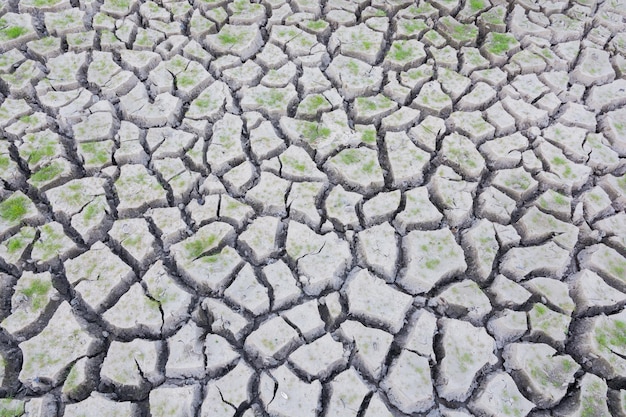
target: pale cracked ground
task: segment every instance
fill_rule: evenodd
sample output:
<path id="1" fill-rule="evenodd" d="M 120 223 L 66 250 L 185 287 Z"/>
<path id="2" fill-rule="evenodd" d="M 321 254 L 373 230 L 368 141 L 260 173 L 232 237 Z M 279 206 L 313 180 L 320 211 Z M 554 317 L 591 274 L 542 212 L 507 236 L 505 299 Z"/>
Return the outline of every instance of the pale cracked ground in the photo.
<path id="1" fill-rule="evenodd" d="M 1 0 L 0 29 L 0 416 L 204 416 L 208 417 L 567 416 L 626 416 L 626 0 L 468 0 L 269 0 L 263 1 Z"/>

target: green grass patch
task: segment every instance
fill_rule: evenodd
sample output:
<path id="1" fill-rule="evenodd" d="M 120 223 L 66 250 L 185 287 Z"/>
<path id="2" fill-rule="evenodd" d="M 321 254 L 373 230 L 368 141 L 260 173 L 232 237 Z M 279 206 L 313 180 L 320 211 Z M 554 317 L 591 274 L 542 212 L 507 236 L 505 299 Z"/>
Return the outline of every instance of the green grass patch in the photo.
<path id="1" fill-rule="evenodd" d="M 21 290 L 24 295 L 30 299 L 33 310 L 39 310 L 44 307 L 47 300 L 46 296 L 52 287 L 51 281 L 35 278 L 34 278 L 31 283 L 29 287 Z"/>
<path id="2" fill-rule="evenodd" d="M 17 38 L 27 33 L 29 31 L 25 28 L 20 26 L 10 26 L 12 27 L 5 28 L 1 30 L 0 31 L 0 39 L 7 40 L 12 40 Z"/>
<path id="3" fill-rule="evenodd" d="M 390 53 L 392 58 L 397 61 L 406 61 L 414 56 L 414 49 L 409 45 L 407 41 L 395 41 L 391 47 Z"/>
<path id="4" fill-rule="evenodd" d="M 366 143 L 371 144 L 376 143 L 377 138 L 376 135 L 376 131 L 371 129 L 363 132 L 361 136 L 361 140 Z"/>
<path id="5" fill-rule="evenodd" d="M 358 64 L 354 61 L 350 61 L 346 66 L 352 75 L 358 75 L 359 73 L 359 68 Z"/>
<path id="6" fill-rule="evenodd" d="M 64 168 L 62 163 L 55 161 L 47 165 L 42 168 L 30 177 L 31 182 L 35 184 L 49 181 L 55 178 L 62 173 Z"/>
<path id="7" fill-rule="evenodd" d="M 327 26 L 328 28 L 328 24 L 326 21 L 322 20 L 317 20 L 313 21 L 309 21 L 306 25 L 306 27 L 315 31 L 317 31 L 324 30 Z"/>
<path id="8" fill-rule="evenodd" d="M 330 136 L 331 132 L 330 128 L 326 127 L 314 122 L 304 122 L 301 126 L 301 130 L 302 136 L 310 142 L 313 142 L 321 138 L 326 138 Z"/>
<path id="9" fill-rule="evenodd" d="M 470 5 L 470 9 L 475 12 L 486 8 L 486 3 L 483 1 L 485 0 L 470 0 L 469 5 Z"/>
<path id="10" fill-rule="evenodd" d="M 241 33 L 237 34 L 231 33 L 221 33 L 217 35 L 218 40 L 223 44 L 228 45 L 235 45 L 239 43 L 244 39 L 245 35 L 245 34 Z"/>
<path id="11" fill-rule="evenodd" d="M 204 239 L 195 239 L 189 242 L 185 243 L 184 247 L 187 252 L 188 257 L 192 259 L 196 259 L 199 257 L 210 248 L 217 242 L 218 236 L 213 234 Z"/>
<path id="12" fill-rule="evenodd" d="M 18 221 L 23 218 L 28 211 L 28 205 L 30 204 L 30 200 L 26 196 L 22 195 L 18 195 L 14 194 L 6 200 L 0 204 L 0 217 L 5 221 L 12 223 Z"/>
<path id="13" fill-rule="evenodd" d="M 350 165 L 358 163 L 361 159 L 360 157 L 360 153 L 356 150 L 352 149 L 342 151 L 339 155 L 339 158 L 341 162 L 347 165 Z"/>
<path id="14" fill-rule="evenodd" d="M 509 34 L 492 32 L 491 34 L 492 36 L 488 49 L 492 53 L 498 55 L 502 55 L 509 51 L 517 42 L 513 36 Z"/>
<path id="15" fill-rule="evenodd" d="M 432 270 L 436 268 L 440 263 L 440 260 L 438 259 L 430 259 L 425 262 L 425 267 L 430 270 Z"/>

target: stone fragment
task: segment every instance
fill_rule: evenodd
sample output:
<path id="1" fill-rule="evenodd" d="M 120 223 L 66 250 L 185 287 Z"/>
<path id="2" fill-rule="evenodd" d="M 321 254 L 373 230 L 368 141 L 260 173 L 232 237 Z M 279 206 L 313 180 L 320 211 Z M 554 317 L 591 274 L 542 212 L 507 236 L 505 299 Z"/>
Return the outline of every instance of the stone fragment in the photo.
<path id="1" fill-rule="evenodd" d="M 571 220 L 572 210 L 572 198 L 568 196 L 552 190 L 547 190 L 539 196 L 535 202 L 535 206 L 544 212 L 550 214 L 563 221 Z"/>
<path id="2" fill-rule="evenodd" d="M 381 279 L 375 277 L 365 270 L 362 270 L 355 273 L 347 283 L 344 290 L 348 301 L 349 312 L 355 316 L 379 325 L 387 326 L 390 332 L 396 334 L 404 325 L 405 317 L 411 304 L 412 297 L 396 290 L 387 284 Z"/>
<path id="3" fill-rule="evenodd" d="M 621 147 L 618 143 L 613 142 L 613 146 L 609 146 L 609 141 L 603 134 L 587 134 L 585 145 L 583 147 L 589 154 L 587 165 L 591 167 L 595 172 L 599 174 L 613 171 L 619 163 L 619 154 Z"/>
<path id="4" fill-rule="evenodd" d="M 296 300 L 303 291 L 298 287 L 297 282 L 288 266 L 283 261 L 279 260 L 264 267 L 263 272 L 265 279 L 272 288 L 273 297 L 272 302 L 273 308 L 278 309 Z"/>
<path id="5" fill-rule="evenodd" d="M 444 120 L 433 116 L 427 116 L 420 124 L 410 129 L 408 133 L 412 140 L 421 147 L 429 152 L 434 152 L 436 149 L 436 141 L 441 135 L 445 133 L 446 129 Z"/>
<path id="6" fill-rule="evenodd" d="M 148 223 L 143 219 L 127 219 L 116 221 L 111 228 L 108 233 L 115 243 L 120 246 L 131 255 L 136 262 L 143 267 L 148 266 L 151 261 L 154 260 L 155 254 L 153 245 L 155 241 L 148 227 Z"/>
<path id="7" fill-rule="evenodd" d="M 378 94 L 374 96 L 362 97 L 357 97 L 354 102 L 352 111 L 355 122 L 360 123 L 370 122 L 377 123 L 381 121 L 381 119 L 389 115 L 398 109 L 398 104 L 382 94 Z"/>
<path id="8" fill-rule="evenodd" d="M 222 26 L 218 33 L 214 34 L 210 34 L 206 37 L 206 41 L 209 48 L 213 53 L 222 54 L 230 53 L 238 56 L 243 60 L 248 59 L 256 53 L 262 45 L 262 41 L 261 34 L 257 25 L 252 24 L 248 25 L 235 25 L 227 24 Z"/>
<path id="9" fill-rule="evenodd" d="M 441 85 L 438 81 L 429 81 L 420 88 L 419 93 L 412 103 L 411 106 L 418 109 L 425 114 L 441 117 L 445 117 L 449 115 L 452 110 L 452 99 L 442 90 Z"/>
<path id="10" fill-rule="evenodd" d="M 206 151 L 206 160 L 210 167 L 212 172 L 218 175 L 227 171 L 230 167 L 244 161 L 244 155 L 240 139 L 243 122 L 239 117 L 226 113 L 223 118 L 215 123 L 213 127 L 213 134 L 209 145 Z"/>
<path id="11" fill-rule="evenodd" d="M 465 178 L 472 180 L 479 179 L 485 169 L 485 162 L 483 158 L 472 141 L 465 137 L 457 133 L 453 133 L 444 137 L 442 142 L 441 149 L 443 162 L 449 165 L 458 172 Z"/>
<path id="12" fill-rule="evenodd" d="M 397 241 L 395 231 L 393 227 L 386 222 L 357 233 L 357 245 L 359 256 L 364 264 L 383 276 L 388 281 L 392 281 L 395 276 L 398 253 Z"/>
<path id="13" fill-rule="evenodd" d="M 472 91 L 460 98 L 457 104 L 459 110 L 468 111 L 482 110 L 490 103 L 491 103 L 496 96 L 496 91 L 489 85 L 481 81 L 477 83 L 473 88 Z M 498 125 L 495 130 L 499 130 Z"/>
<path id="14" fill-rule="evenodd" d="M 401 193 L 399 189 L 391 192 L 382 192 L 373 197 L 363 204 L 363 208 L 362 208 L 365 226 L 370 226 L 381 223 L 381 222 L 390 220 L 397 210 L 401 202 Z"/>
<path id="15" fill-rule="evenodd" d="M 382 382 L 381 387 L 386 393 L 391 403 L 397 407 L 403 412 L 408 414 L 426 411 L 434 404 L 434 398 L 429 364 L 427 359 L 407 350 L 403 350 L 393 363 L 387 376 Z"/>
<path id="16" fill-rule="evenodd" d="M 505 110 L 513 116 L 516 120 L 517 129 L 526 129 L 532 126 L 545 127 L 547 126 L 549 117 L 547 111 L 536 107 L 522 100 L 518 100 L 507 96 L 501 102 Z"/>
<path id="17" fill-rule="evenodd" d="M 288 84 L 286 87 L 276 88 L 269 88 L 263 85 L 249 88 L 243 88 L 240 93 L 242 97 L 240 102 L 241 106 L 244 111 L 259 111 L 271 118 L 278 118 L 282 116 L 286 116 L 290 107 L 297 102 L 297 92 L 292 84 Z"/>
<path id="18" fill-rule="evenodd" d="M 248 386 L 253 373 L 253 371 L 248 364 L 241 359 L 236 366 L 226 375 L 210 383 L 207 388 L 207 395 L 201 409 L 201 413 L 207 415 L 213 414 L 211 408 L 218 404 L 215 403 L 223 402 L 226 407 L 231 407 L 233 412 L 240 408 L 244 402 L 249 402 Z M 218 395 L 217 401 L 207 401 L 212 388 L 216 388 Z"/>
<path id="19" fill-rule="evenodd" d="M 289 207 L 289 214 L 291 218 L 300 222 L 305 223 L 310 227 L 315 228 L 319 227 L 322 219 L 317 209 L 316 202 L 324 187 L 323 183 L 315 182 L 297 182 L 292 184 L 291 189 L 287 198 L 287 204 Z"/>
<path id="20" fill-rule="evenodd" d="M 179 241 L 186 236 L 185 233 L 187 226 L 181 216 L 180 209 L 177 207 L 167 207 L 161 208 L 149 209 L 146 214 L 146 217 L 150 218 L 152 223 L 156 229 L 156 233 L 160 238 L 163 244 L 164 249 L 168 250 L 172 244 Z"/>
<path id="21" fill-rule="evenodd" d="M 208 334 L 204 341 L 204 355 L 206 359 L 205 371 L 210 375 L 218 374 L 220 371 L 229 366 L 239 359 L 239 354 L 225 338 L 221 336 L 213 334 Z"/>
<path id="22" fill-rule="evenodd" d="M 224 292 L 225 298 L 238 306 L 245 309 L 255 315 L 259 315 L 268 311 L 270 306 L 270 300 L 268 294 L 268 290 L 257 280 L 254 270 L 250 264 L 246 264 L 237 274 L 234 280 Z"/>
<path id="23" fill-rule="evenodd" d="M 163 324 L 163 319 L 160 308 L 160 304 L 146 295 L 140 284 L 134 283 L 126 293 L 119 298 L 118 302 L 114 305 L 102 315 L 104 320 L 114 327 L 117 332 L 127 334 L 140 334 L 144 332 L 151 334 L 158 334 L 162 328 Z"/>
<path id="24" fill-rule="evenodd" d="M 469 406 L 472 411 L 478 414 L 493 415 L 505 415 L 509 414 L 521 417 L 527 416 L 532 409 L 535 408 L 535 404 L 525 398 L 519 390 L 511 376 L 504 372 L 500 372 L 489 377 L 483 384 L 477 397 Z"/>
<path id="25" fill-rule="evenodd" d="M 300 304 L 281 313 L 281 317 L 287 321 L 291 325 L 295 327 L 306 341 L 310 343 L 315 339 L 321 336 L 324 332 L 325 323 L 321 318 L 318 308 L 318 304 L 316 300 L 313 300 Z"/>
<path id="26" fill-rule="evenodd" d="M 287 195 L 290 184 L 290 182 L 279 177 L 269 172 L 262 171 L 258 183 L 246 193 L 245 198 L 248 203 L 257 208 L 257 210 L 263 214 L 272 215 L 277 215 L 282 216 L 286 214 L 285 196 Z"/>
<path id="27" fill-rule="evenodd" d="M 467 136 L 474 144 L 479 144 L 494 137 L 495 132 L 495 127 L 485 121 L 480 111 L 475 111 L 470 112 L 462 111 L 454 111 L 449 117 L 447 123 L 451 130 L 460 132 L 462 134 Z"/>
<path id="28" fill-rule="evenodd" d="M 344 365 L 347 360 L 347 356 L 342 344 L 334 340 L 330 334 L 326 334 L 312 342 L 300 347 L 289 356 L 289 363 L 306 374 L 310 380 L 324 378 L 331 374 L 334 370 Z"/>
<path id="29" fill-rule="evenodd" d="M 101 242 L 95 242 L 88 251 L 75 258 L 65 261 L 64 266 L 66 278 L 87 305 L 96 312 L 100 313 L 112 306 L 126 290 L 128 285 L 134 277 L 132 269 L 118 257 L 106 246 Z"/>
<path id="30" fill-rule="evenodd" d="M 169 378 L 200 378 L 204 376 L 206 372 L 203 351 L 203 330 L 196 325 L 193 321 L 189 321 L 167 340 L 168 350 L 168 357 L 165 366 L 165 376 Z"/>
<path id="31" fill-rule="evenodd" d="M 442 319 L 442 334 L 441 345 L 444 355 L 439 366 L 439 374 L 436 385 L 438 394 L 449 401 L 464 401 L 471 395 L 479 372 L 487 366 L 496 364 L 498 360 L 494 353 L 496 345 L 494 339 L 490 337 L 484 328 L 477 328 L 466 322 L 453 319 Z"/>
<path id="32" fill-rule="evenodd" d="M 578 258 L 581 268 L 589 269 L 603 277 L 607 283 L 616 288 L 622 292 L 626 290 L 626 259 L 622 256 L 614 249 L 603 244 L 598 244 L 587 247 L 578 254 Z"/>
<path id="33" fill-rule="evenodd" d="M 0 258 L 8 264 L 15 265 L 15 266 L 21 263 L 23 259 L 22 259 L 26 251 L 33 242 L 36 236 L 36 229 L 32 227 L 27 226 L 22 228 L 15 234 L 0 243 Z"/>
<path id="34" fill-rule="evenodd" d="M 549 346 L 541 343 L 513 343 L 506 346 L 503 353 L 504 365 L 508 372 L 512 374 L 518 385 L 526 386 L 529 398 L 537 407 L 546 408 L 555 406 L 566 394 L 569 386 L 574 380 L 573 376 L 581 367 L 568 355 L 559 355 L 556 350 Z"/>
<path id="35" fill-rule="evenodd" d="M 600 376 L 609 380 L 620 377 L 626 373 L 626 361 L 624 358 L 624 346 L 623 341 L 624 335 L 625 317 L 626 313 L 621 312 L 607 316 L 603 314 L 581 320 L 577 324 L 574 329 L 574 334 L 578 343 L 575 351 L 580 357 L 588 358 L 588 366 L 592 367 L 595 373 Z"/>
<path id="36" fill-rule="evenodd" d="M 188 317 L 188 310 L 192 296 L 182 288 L 175 281 L 164 267 L 162 261 L 157 261 L 146 272 L 141 279 L 146 285 L 147 293 L 151 299 L 153 299 L 159 303 L 159 307 L 162 312 L 165 329 L 172 328 Z"/>
<path id="37" fill-rule="evenodd" d="M 531 174 L 526 171 L 523 167 L 498 170 L 492 179 L 492 185 L 501 190 L 516 201 L 524 200 L 531 196 L 538 188 L 538 183 Z"/>
<path id="38" fill-rule="evenodd" d="M 442 281 L 464 272 L 467 268 L 463 251 L 456 242 L 451 231 L 447 228 L 433 231 L 414 231 L 407 234 L 403 239 L 403 246 L 407 267 L 397 282 L 408 291 L 414 294 L 428 292 Z"/>
<path id="39" fill-rule="evenodd" d="M 144 166 L 135 164 L 123 165 L 120 170 L 120 174 L 114 185 L 116 190 L 119 201 L 117 209 L 119 214 L 123 216 L 131 216 L 136 213 L 145 210 L 150 207 L 159 207 L 167 204 L 166 193 L 162 186 L 154 176 L 150 175 Z"/>
<path id="40" fill-rule="evenodd" d="M 482 291 L 474 281 L 470 280 L 465 280 L 450 285 L 429 301 L 429 305 L 431 305 L 440 312 L 449 317 L 454 317 L 466 319 L 475 325 L 480 325 L 485 317 L 491 312 L 492 308 L 488 297 Z"/>
<path id="41" fill-rule="evenodd" d="M 515 307 L 520 306 L 526 302 L 530 298 L 532 294 L 522 286 L 500 274 L 496 276 L 489 289 L 490 294 L 494 297 L 496 304 L 503 307 Z"/>
<path id="42" fill-rule="evenodd" d="M 528 318 L 526 313 L 522 311 L 517 311 L 506 309 L 497 313 L 489 319 L 486 326 L 490 334 L 495 338 L 497 346 L 500 348 L 511 342 L 514 342 L 528 332 Z"/>
<path id="43" fill-rule="evenodd" d="M 480 51 L 490 60 L 493 66 L 504 65 L 510 56 L 519 51 L 520 47 L 520 44 L 512 33 L 497 33 L 500 31 L 488 32 Z M 495 8 L 493 11 L 494 14 L 488 20 L 499 19 L 495 13 L 502 12 L 505 16 L 506 12 L 504 10 Z M 487 14 L 483 13 L 480 17 L 487 16 Z"/>
<path id="44" fill-rule="evenodd" d="M 379 91 L 383 79 L 381 67 L 373 67 L 360 60 L 340 55 L 338 55 L 327 68 L 326 73 L 330 80 L 339 85 L 346 100 L 350 100 L 368 93 L 374 93 Z"/>
<path id="45" fill-rule="evenodd" d="M 410 318 L 412 326 L 404 341 L 404 348 L 410 351 L 414 352 L 431 360 L 435 360 L 434 344 L 433 344 L 435 335 L 437 332 L 437 319 L 435 315 L 427 310 L 421 309 L 415 312 Z"/>
<path id="46" fill-rule="evenodd" d="M 336 177 L 341 183 L 354 188 L 359 191 L 371 193 L 383 187 L 384 183 L 383 172 L 378 161 L 378 153 L 374 150 L 362 147 L 355 149 L 345 149 L 328 160 L 324 166 L 327 172 L 332 176 Z"/>
<path id="47" fill-rule="evenodd" d="M 626 298 L 625 294 L 608 285 L 602 278 L 595 273 L 587 269 L 583 269 L 572 276 L 568 279 L 571 294 L 576 306 L 576 314 L 581 315 L 594 314 L 605 309 L 610 309 L 625 302 Z"/>
<path id="48" fill-rule="evenodd" d="M 51 222 L 38 227 L 39 235 L 39 239 L 36 240 L 31 249 L 31 259 L 37 262 L 38 265 L 45 264 L 56 259 L 63 261 L 76 252 L 78 248 L 74 242 L 65 233 L 61 224 L 57 222 Z"/>
<path id="49" fill-rule="evenodd" d="M 137 85 L 127 94 L 120 97 L 120 107 L 122 113 L 127 120 L 140 126 L 146 128 L 162 126 L 168 124 L 172 124 L 178 119 L 182 109 L 182 101 L 168 92 L 162 93 L 157 95 L 154 100 L 150 100 L 147 90 L 143 83 L 137 83 Z"/>
<path id="50" fill-rule="evenodd" d="M 194 404 L 200 399 L 200 386 L 196 384 L 179 387 L 159 387 L 154 389 L 150 392 L 149 399 L 150 414 L 155 417 L 181 417 L 193 414 L 194 410 Z"/>
<path id="51" fill-rule="evenodd" d="M 573 80 L 587 86 L 605 84 L 615 79 L 615 72 L 609 60 L 609 52 L 594 48 L 585 48 L 578 58 L 578 62 L 571 75 Z"/>
<path id="52" fill-rule="evenodd" d="M 388 51 L 382 64 L 390 69 L 401 71 L 417 67 L 422 64 L 423 64 L 426 59 L 426 53 L 424 50 L 424 45 L 417 40 L 413 39 L 407 40 L 397 40 L 393 41 Z"/>
<path id="53" fill-rule="evenodd" d="M 280 317 L 274 317 L 262 323 L 260 327 L 249 335 L 246 339 L 244 347 L 248 353 L 261 363 L 266 364 L 274 364 L 285 358 L 290 351 L 298 344 L 298 334 L 285 320 Z"/>
<path id="54" fill-rule="evenodd" d="M 348 244 L 333 232 L 323 235 L 319 235 L 301 223 L 289 221 L 286 243 L 287 255 L 296 263 L 302 284 L 304 292 L 310 295 L 316 295 L 328 287 L 336 289 L 341 285 L 342 277 L 351 260 L 351 256 Z"/>
<path id="55" fill-rule="evenodd" d="M 157 367 L 160 350 L 155 341 L 151 341 L 138 339 L 128 342 L 112 342 L 109 348 L 100 372 L 102 378 L 109 381 L 139 392 L 144 391 L 148 389 L 147 384 L 157 382 L 159 378 Z"/>
<path id="56" fill-rule="evenodd" d="M 543 274 L 558 278 L 562 276 L 570 262 L 570 252 L 562 248 L 555 243 L 551 241 L 538 246 L 516 247 L 508 250 L 502 258 L 500 262 L 500 271 L 516 281 L 520 281 L 526 278 L 529 274 Z"/>
<path id="57" fill-rule="evenodd" d="M 272 415 L 278 417 L 290 417 L 296 415 L 304 417 L 313 417 L 317 415 L 322 388 L 321 383 L 317 380 L 307 383 L 300 380 L 285 364 L 272 370 L 266 371 L 261 375 L 259 386 L 260 397 L 267 411 Z"/>
<path id="58" fill-rule="evenodd" d="M 384 142 L 390 166 L 390 173 L 392 178 L 393 186 L 399 188 L 409 185 L 414 186 L 421 184 L 423 180 L 424 173 L 428 166 L 430 159 L 430 155 L 413 144 L 407 134 L 403 132 L 387 132 L 384 138 Z"/>
<path id="59" fill-rule="evenodd" d="M 462 243 L 469 256 L 470 265 L 475 275 L 479 280 L 484 282 L 491 274 L 495 259 L 499 249 L 499 244 L 496 238 L 496 234 L 492 224 L 488 220 L 482 219 L 471 228 L 465 231 L 462 235 Z"/>
<path id="60" fill-rule="evenodd" d="M 517 132 L 513 134 L 501 137 L 488 141 L 482 144 L 479 149 L 482 154 L 486 157 L 488 166 L 496 169 L 509 168 L 513 168 L 518 165 L 521 160 L 522 153 L 529 145 L 528 139 L 520 133 Z"/>
<path id="61" fill-rule="evenodd" d="M 456 227 L 463 225 L 470 221 L 473 209 L 474 195 L 477 183 L 464 181 L 462 177 L 451 168 L 441 164 L 436 170 L 431 179 L 429 186 L 434 200 L 444 213 L 447 221 L 451 226 Z"/>
<path id="62" fill-rule="evenodd" d="M 546 342 L 558 348 L 563 348 L 568 335 L 568 330 L 570 323 L 570 317 L 552 310 L 541 303 L 535 303 L 532 309 L 527 313 L 530 330 L 530 337 L 534 340 L 538 340 Z"/>
<path id="63" fill-rule="evenodd" d="M 437 227 L 443 218 L 443 216 L 434 204 L 430 201 L 427 187 L 416 187 L 405 192 L 405 205 L 404 210 L 397 214 L 393 223 L 397 230 L 402 234 L 418 228 L 423 228 L 428 229 Z"/>
<path id="64" fill-rule="evenodd" d="M 579 388 L 575 395 L 568 399 L 555 410 L 555 415 L 560 417 L 590 414 L 595 416 L 606 415 L 611 415 L 607 403 L 608 388 L 605 381 L 599 377 L 591 373 L 587 373 L 582 376 L 578 383 Z"/>
<path id="65" fill-rule="evenodd" d="M 561 281 L 549 278 L 538 277 L 530 280 L 524 283 L 524 287 L 533 293 L 542 297 L 542 302 L 548 304 L 552 308 L 563 314 L 570 315 L 574 310 L 576 306 L 569 294 L 569 289 L 567 284 Z"/>
<path id="66" fill-rule="evenodd" d="M 531 207 L 515 224 L 516 229 L 522 238 L 522 243 L 533 244 L 543 242 L 550 239 L 565 249 L 572 250 L 578 241 L 579 230 L 576 226 L 559 220 L 548 214 L 542 212 L 535 207 Z"/>
<path id="67" fill-rule="evenodd" d="M 588 223 L 592 223 L 597 217 L 603 217 L 613 212 L 612 202 L 609 196 L 600 186 L 597 186 L 585 192 L 582 197 L 585 219 Z"/>
<path id="68" fill-rule="evenodd" d="M 242 233 L 238 236 L 238 241 L 248 248 L 250 254 L 255 262 L 261 263 L 276 254 L 278 250 L 277 243 L 277 238 L 279 231 L 280 222 L 278 218 L 266 216 L 268 217 L 259 217 Z"/>
<path id="69" fill-rule="evenodd" d="M 227 277 L 221 276 L 206 277 L 206 266 L 217 263 L 220 264 L 227 259 L 219 255 L 218 248 L 225 241 L 230 241 L 233 237 L 233 228 L 228 224 L 220 222 L 214 222 L 202 227 L 191 237 L 181 242 L 171 246 L 170 251 L 176 261 L 179 268 L 183 271 L 183 275 L 191 280 L 196 281 L 196 285 L 215 290 L 218 286 L 222 285 Z M 222 250 L 221 254 L 229 257 L 228 251 Z"/>
<path id="70" fill-rule="evenodd" d="M 210 298 L 206 298 L 201 305 L 202 309 L 209 321 L 211 330 L 218 334 L 222 334 L 229 338 L 239 341 L 248 334 L 251 324 L 243 315 L 237 312 L 219 300 Z"/>
<path id="71" fill-rule="evenodd" d="M 225 220 L 234 224 L 240 230 L 249 220 L 254 214 L 254 209 L 248 205 L 226 194 L 221 194 L 219 208 L 218 216 L 221 220 Z M 221 187 L 223 185 L 217 181 L 213 184 L 217 187 Z M 208 185 L 209 180 L 203 185 Z"/>
<path id="72" fill-rule="evenodd" d="M 331 394 L 330 401 L 328 405 L 328 414 L 339 417 L 356 417 L 359 410 L 365 397 L 370 391 L 368 387 L 364 384 L 359 375 L 353 368 L 349 368 L 348 370 L 344 371 L 335 377 L 331 383 Z"/>
<path id="73" fill-rule="evenodd" d="M 346 27 L 341 26 L 333 32 L 329 40 L 328 47 L 331 52 L 337 50 L 344 56 L 355 58 L 365 62 L 370 65 L 374 65 L 378 60 L 382 50 L 384 42 L 384 34 L 373 30 L 363 23 L 358 25 Z"/>
<path id="74" fill-rule="evenodd" d="M 102 394 L 94 391 L 88 398 L 80 402 L 66 405 L 64 415 L 70 417 L 133 417 L 140 410 L 136 404 L 129 401 L 121 401 L 113 400 Z"/>
<path id="75" fill-rule="evenodd" d="M 1 321 L 0 326 L 6 330 L 10 334 L 22 333 L 35 326 L 45 313 L 52 313 L 51 309 L 55 308 L 57 303 L 50 303 L 61 296 L 52 285 L 52 277 L 49 272 L 35 273 L 28 271 L 24 271 L 13 288 L 13 292 L 10 301 L 10 314 Z"/>
<path id="76" fill-rule="evenodd" d="M 354 342 L 356 346 L 356 365 L 358 369 L 377 379 L 382 376 L 384 362 L 387 355 L 393 339 L 392 335 L 382 330 L 368 327 L 357 321 L 347 320 L 342 323 L 339 330 L 341 337 L 348 342 Z"/>

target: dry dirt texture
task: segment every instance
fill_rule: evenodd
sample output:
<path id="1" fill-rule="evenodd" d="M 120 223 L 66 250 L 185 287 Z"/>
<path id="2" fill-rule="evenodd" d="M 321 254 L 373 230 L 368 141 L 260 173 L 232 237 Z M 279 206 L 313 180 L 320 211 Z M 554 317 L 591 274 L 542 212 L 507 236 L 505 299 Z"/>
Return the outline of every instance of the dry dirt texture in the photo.
<path id="1" fill-rule="evenodd" d="M 0 416 L 304 417 L 485 416 L 626 416 L 626 0 L 186 0 L 0 0 Z"/>

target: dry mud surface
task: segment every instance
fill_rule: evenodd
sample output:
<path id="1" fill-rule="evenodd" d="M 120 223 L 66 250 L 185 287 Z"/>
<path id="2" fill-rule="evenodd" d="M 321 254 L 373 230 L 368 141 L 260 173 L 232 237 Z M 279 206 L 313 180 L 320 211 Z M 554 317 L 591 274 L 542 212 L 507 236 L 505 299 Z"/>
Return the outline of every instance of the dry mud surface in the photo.
<path id="1" fill-rule="evenodd" d="M 262 1 L 2 0 L 0 12 L 0 416 L 386 417 L 391 416 L 626 416 L 626 1 L 622 0 L 419 0 L 266 0 Z"/>

